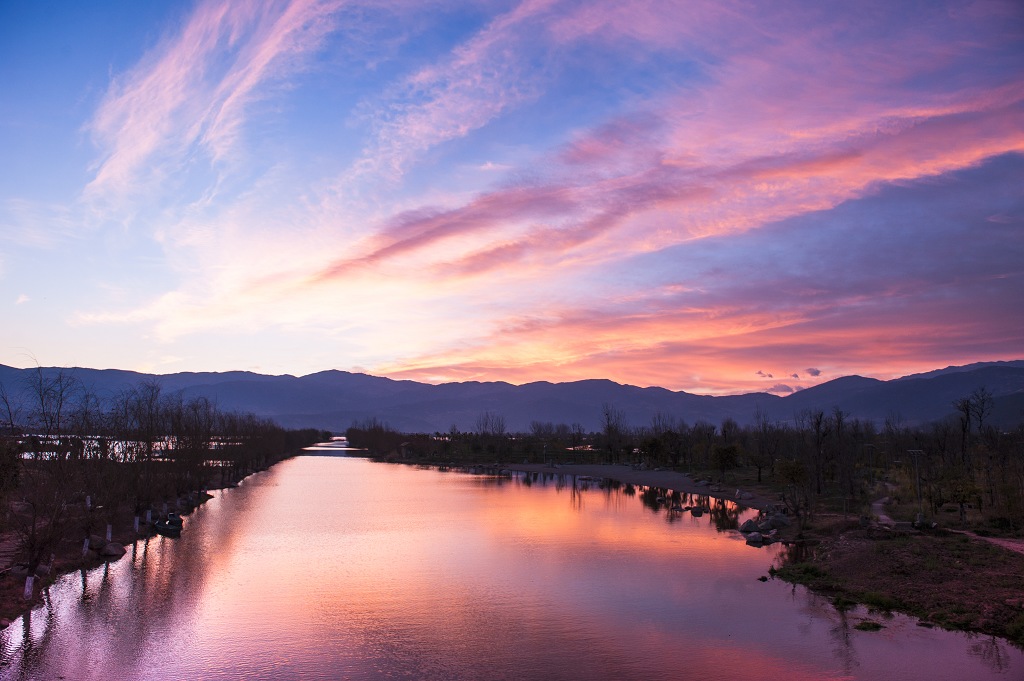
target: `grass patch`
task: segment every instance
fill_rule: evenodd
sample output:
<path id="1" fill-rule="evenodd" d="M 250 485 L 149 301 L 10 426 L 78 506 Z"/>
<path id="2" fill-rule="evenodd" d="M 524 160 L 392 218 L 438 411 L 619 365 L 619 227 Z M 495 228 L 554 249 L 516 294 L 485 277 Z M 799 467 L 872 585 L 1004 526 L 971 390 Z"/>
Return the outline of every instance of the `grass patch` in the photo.
<path id="1" fill-rule="evenodd" d="M 870 591 L 861 595 L 860 600 L 866 605 L 875 609 L 888 612 L 897 609 L 900 603 L 894 598 L 888 595 L 880 593 L 876 591 Z"/>
<path id="2" fill-rule="evenodd" d="M 851 609 L 857 605 L 857 601 L 849 598 L 843 595 L 839 595 L 834 598 L 832 602 L 834 607 L 840 612 L 844 612 Z"/>
<path id="3" fill-rule="evenodd" d="M 1024 556 L 962 535 L 935 533 L 879 539 L 869 537 L 865 530 L 851 529 L 834 536 L 826 534 L 813 552 L 792 555 L 794 563 L 781 565 L 772 574 L 790 582 L 804 585 L 830 598 L 838 609 L 847 609 L 851 603 L 861 603 L 878 612 L 902 612 L 953 630 L 975 631 L 1000 636 L 1024 648 L 1024 608 L 1021 604 L 1024 591 Z"/>
<path id="4" fill-rule="evenodd" d="M 803 562 L 784 566 L 778 569 L 772 568 L 769 573 L 773 576 L 778 576 L 787 581 L 805 584 L 828 577 L 828 572 L 818 565 L 810 562 Z"/>

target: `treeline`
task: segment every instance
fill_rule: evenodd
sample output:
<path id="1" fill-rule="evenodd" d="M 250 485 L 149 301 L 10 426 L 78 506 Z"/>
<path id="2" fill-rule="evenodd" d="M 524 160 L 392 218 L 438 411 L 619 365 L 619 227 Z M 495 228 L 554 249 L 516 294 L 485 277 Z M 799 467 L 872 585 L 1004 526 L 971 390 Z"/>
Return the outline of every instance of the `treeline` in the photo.
<path id="1" fill-rule="evenodd" d="M 45 372 L 39 369 L 24 384 L 0 386 L 0 499 L 6 512 L 0 515 L 5 529 L 19 532 L 24 562 L 33 570 L 50 556 L 68 536 L 87 536 L 105 525 L 150 511 L 155 514 L 189 495 L 194 501 L 205 489 L 232 484 L 248 474 L 264 468 L 329 435 L 317 430 L 286 430 L 268 420 L 253 415 L 222 411 L 207 398 L 164 392 L 157 382 L 144 382 L 102 399 L 79 381 L 71 371 Z"/>
<path id="2" fill-rule="evenodd" d="M 600 432 L 586 432 L 578 425 L 532 422 L 529 433 L 506 433 L 502 417 L 488 412 L 481 415 L 473 432 L 461 432 L 456 428 L 431 434 L 401 434 L 378 420 L 355 423 L 346 431 L 349 442 L 379 458 L 409 461 L 465 463 L 494 462 L 616 463 L 652 468 L 670 468 L 693 474 L 711 475 L 723 482 L 743 480 L 766 485 L 778 491 L 784 503 L 803 518 L 810 518 L 821 505 L 854 513 L 865 510 L 873 499 L 887 495 L 903 503 L 907 511 L 966 524 L 969 510 L 992 529 L 1014 533 L 1024 532 L 1024 421 L 1012 431 L 999 430 L 987 422 L 992 406 L 991 394 L 982 387 L 954 404 L 960 418 L 911 429 L 895 415 L 881 425 L 855 418 L 839 409 L 803 411 L 789 423 L 775 422 L 759 412 L 751 425 L 741 427 L 733 418 L 716 425 L 702 420 L 691 424 L 669 415 L 656 415 L 647 426 L 628 426 L 622 412 L 610 404 L 602 408 Z"/>

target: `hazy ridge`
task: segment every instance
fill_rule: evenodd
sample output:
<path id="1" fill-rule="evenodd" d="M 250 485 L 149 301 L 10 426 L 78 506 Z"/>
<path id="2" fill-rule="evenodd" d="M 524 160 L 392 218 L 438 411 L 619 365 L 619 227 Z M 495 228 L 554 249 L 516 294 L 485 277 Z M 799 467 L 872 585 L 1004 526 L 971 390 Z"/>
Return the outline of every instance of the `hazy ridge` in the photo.
<path id="1" fill-rule="evenodd" d="M 241 371 L 155 375 L 122 370 L 66 369 L 102 399 L 144 381 L 156 381 L 165 392 L 181 391 L 187 396 L 203 395 L 215 401 L 221 409 L 244 411 L 272 418 L 286 427 L 313 427 L 341 431 L 357 420 L 377 418 L 397 429 L 410 432 L 446 431 L 453 426 L 472 431 L 481 413 L 488 411 L 504 416 L 509 431 L 528 431 L 531 421 L 578 423 L 588 430 L 599 430 L 602 405 L 609 404 L 620 410 L 632 425 L 645 425 L 659 412 L 692 423 L 702 419 L 716 424 L 730 416 L 742 425 L 752 422 L 759 411 L 775 421 L 791 422 L 804 410 L 840 408 L 852 417 L 881 422 L 895 415 L 906 425 L 919 425 L 951 416 L 953 401 L 983 386 L 994 396 L 994 407 L 990 422 L 1008 429 L 1024 421 L 1024 359 L 947 368 L 887 381 L 855 376 L 842 377 L 783 397 L 767 393 L 712 397 L 654 387 L 643 388 L 597 379 L 561 383 L 537 382 L 517 386 L 503 382 L 468 382 L 434 385 L 333 370 L 297 377 L 289 375 L 273 376 Z M 17 369 L 0 364 L 0 381 L 10 394 L 22 389 L 34 369 Z M 43 373 L 58 372 L 59 368 L 45 367 Z"/>

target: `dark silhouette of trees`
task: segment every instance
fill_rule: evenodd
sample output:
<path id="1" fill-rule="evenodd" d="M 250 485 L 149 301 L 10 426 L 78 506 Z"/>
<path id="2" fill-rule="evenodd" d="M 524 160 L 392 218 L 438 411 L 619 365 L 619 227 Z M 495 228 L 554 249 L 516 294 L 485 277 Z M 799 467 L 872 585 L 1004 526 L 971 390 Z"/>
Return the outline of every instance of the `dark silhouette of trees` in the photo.
<path id="1" fill-rule="evenodd" d="M 762 474 L 765 469 L 774 475 L 774 466 L 779 455 L 782 443 L 783 427 L 770 421 L 765 413 L 759 410 L 755 414 L 754 431 L 752 435 L 753 447 L 749 454 L 749 461 L 757 470 L 757 482 L 762 482 Z"/>
<path id="2" fill-rule="evenodd" d="M 629 444 L 625 415 L 621 410 L 610 404 L 606 403 L 602 406 L 601 419 L 602 432 L 604 439 L 604 447 L 611 462 L 617 463 Z"/>
<path id="3" fill-rule="evenodd" d="M 264 467 L 323 437 L 319 431 L 287 431 L 270 422 L 248 415 L 224 413 L 204 397 L 186 399 L 180 394 L 164 395 L 157 383 L 141 383 L 105 400 L 80 382 L 72 371 L 36 369 L 22 385 L 0 385 L 0 416 L 4 417 L 0 440 L 0 499 L 12 509 L 10 525 L 21 537 L 21 558 L 31 572 L 48 560 L 61 541 L 77 533 L 88 534 L 117 519 L 128 509 L 137 514 L 161 501 L 176 502 L 180 495 L 197 492 L 212 483 L 229 482 L 234 475 Z"/>

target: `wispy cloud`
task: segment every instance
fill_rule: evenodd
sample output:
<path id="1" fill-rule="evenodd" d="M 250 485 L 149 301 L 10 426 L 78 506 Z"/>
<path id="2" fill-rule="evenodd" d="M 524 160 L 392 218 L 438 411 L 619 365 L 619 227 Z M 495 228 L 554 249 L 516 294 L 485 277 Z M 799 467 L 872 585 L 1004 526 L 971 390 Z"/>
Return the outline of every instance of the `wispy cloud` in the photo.
<path id="1" fill-rule="evenodd" d="M 367 103 L 363 114 L 373 129 L 373 134 L 361 157 L 343 179 L 343 184 L 359 181 L 368 177 L 399 181 L 412 162 L 429 149 L 448 141 L 461 138 L 484 126 L 508 110 L 536 97 L 544 86 L 545 74 L 524 62 L 523 56 L 534 53 L 538 46 L 534 32 L 539 24 L 539 20 L 555 2 L 548 0 L 526 0 L 495 19 L 470 39 L 456 47 L 441 61 L 421 68 L 388 89 L 380 98 Z"/>
<path id="2" fill-rule="evenodd" d="M 85 188 L 85 196 L 93 201 L 119 200 L 155 190 L 162 183 L 172 181 L 198 150 L 211 162 L 226 162 L 236 149 L 251 104 L 261 96 L 262 88 L 303 68 L 307 56 L 318 48 L 322 39 L 332 28 L 330 18 L 339 3 L 314 0 L 296 0 L 286 3 L 251 3 L 211 2 L 200 3 L 179 34 L 166 38 L 133 70 L 117 79 L 88 127 L 103 154 L 92 180 Z"/>

